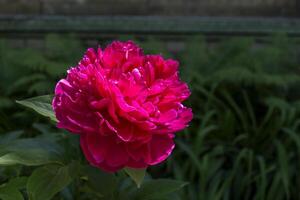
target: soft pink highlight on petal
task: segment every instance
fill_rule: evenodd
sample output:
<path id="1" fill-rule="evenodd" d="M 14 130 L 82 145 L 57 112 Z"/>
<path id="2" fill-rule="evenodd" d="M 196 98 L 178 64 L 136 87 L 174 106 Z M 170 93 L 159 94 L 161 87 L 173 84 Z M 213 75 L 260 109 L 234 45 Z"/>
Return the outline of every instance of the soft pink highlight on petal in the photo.
<path id="1" fill-rule="evenodd" d="M 142 49 L 131 41 L 125 42 L 115 41 L 104 49 L 99 48 L 95 50 L 90 47 L 78 65 L 68 70 L 67 77 L 58 82 L 55 89 L 55 96 L 52 103 L 58 122 L 58 127 L 80 135 L 80 142 L 82 150 L 87 160 L 93 165 L 106 171 L 113 172 L 125 167 L 142 168 L 160 163 L 169 157 L 175 147 L 173 139 L 175 133 L 187 127 L 193 116 L 191 108 L 184 107 L 181 103 L 189 97 L 190 91 L 187 85 L 179 79 L 178 70 L 179 63 L 171 59 L 166 60 L 160 55 L 144 55 Z"/>

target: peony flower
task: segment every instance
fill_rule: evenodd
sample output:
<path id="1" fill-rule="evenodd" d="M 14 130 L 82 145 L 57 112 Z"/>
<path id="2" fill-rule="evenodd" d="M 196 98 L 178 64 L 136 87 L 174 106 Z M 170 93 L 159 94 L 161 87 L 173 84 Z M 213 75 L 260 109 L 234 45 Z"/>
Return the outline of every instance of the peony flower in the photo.
<path id="1" fill-rule="evenodd" d="M 56 86 L 53 106 L 58 122 L 57 126 L 73 133 L 80 134 L 81 147 L 86 158 L 91 164 L 106 171 L 113 172 L 125 167 L 136 168 L 145 168 L 150 165 L 155 165 L 165 160 L 171 153 L 174 148 L 174 134 L 185 128 L 192 118 L 192 110 L 181 103 L 191 95 L 187 84 L 179 80 L 178 61 L 170 59 L 165 60 L 161 55 L 144 55 L 142 49 L 135 45 L 132 41 L 124 42 L 115 41 L 103 50 L 99 48 L 95 50 L 90 48 L 76 67 L 69 69 L 66 78 L 59 81 Z"/>

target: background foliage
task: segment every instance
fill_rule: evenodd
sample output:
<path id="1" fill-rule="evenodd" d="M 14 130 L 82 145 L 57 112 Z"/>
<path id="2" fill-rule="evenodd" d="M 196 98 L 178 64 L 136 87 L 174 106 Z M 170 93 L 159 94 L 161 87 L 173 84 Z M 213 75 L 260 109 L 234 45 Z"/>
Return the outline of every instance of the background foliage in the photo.
<path id="1" fill-rule="evenodd" d="M 189 83 L 193 94 L 187 103 L 192 107 L 195 117 L 189 128 L 178 134 L 176 139 L 177 147 L 171 157 L 163 164 L 149 168 L 146 183 L 139 189 L 121 172 L 115 175 L 107 174 L 88 166 L 79 148 L 77 136 L 56 129 L 55 124 L 29 110 L 17 105 L 14 101 L 34 96 L 53 93 L 55 82 L 65 76 L 66 70 L 80 59 L 85 49 L 81 42 L 73 36 L 48 35 L 42 50 L 34 49 L 21 49 L 11 48 L 5 40 L 0 40 L 0 199 L 8 200 L 29 199 L 151 199 L 214 200 L 223 199 L 234 200 L 247 199 L 266 200 L 299 199 L 298 190 L 300 183 L 299 171 L 300 141 L 300 93 L 298 89 L 300 82 L 300 50 L 299 41 L 282 35 L 271 36 L 263 43 L 258 43 L 252 38 L 240 38 L 226 39 L 217 43 L 208 43 L 201 35 L 184 39 L 185 50 L 171 54 L 167 52 L 165 42 L 150 38 L 137 42 L 144 48 L 146 53 L 161 53 L 167 57 L 173 57 L 180 60 L 182 78 Z M 165 179 L 153 180 L 151 178 L 171 178 L 179 180 L 170 182 Z M 157 197 L 155 193 L 164 194 L 164 197 Z M 183 187 L 179 192 L 173 192 Z"/>

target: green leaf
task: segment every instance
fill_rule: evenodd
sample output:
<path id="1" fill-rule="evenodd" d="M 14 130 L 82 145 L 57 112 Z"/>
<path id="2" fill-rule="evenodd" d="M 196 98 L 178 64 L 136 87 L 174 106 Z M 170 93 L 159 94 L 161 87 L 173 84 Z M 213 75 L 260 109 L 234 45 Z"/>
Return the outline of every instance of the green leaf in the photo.
<path id="1" fill-rule="evenodd" d="M 277 148 L 278 155 L 279 173 L 281 174 L 282 182 L 283 180 L 284 189 L 289 200 L 290 191 L 289 180 L 289 165 L 288 156 L 286 151 L 283 145 L 279 141 L 275 141 L 275 144 Z"/>
<path id="2" fill-rule="evenodd" d="M 57 142 L 52 140 L 49 134 L 48 134 L 46 138 L 41 136 L 33 138 L 23 138 L 15 140 L 0 146 L 1 150 L 0 153 L 1 151 L 14 152 L 22 152 L 27 150 L 40 149 L 56 154 L 61 155 L 62 151 L 63 153 L 63 148 Z"/>
<path id="3" fill-rule="evenodd" d="M 152 180 L 144 181 L 144 182 L 140 189 L 138 190 L 137 191 L 135 195 L 135 199 L 142 200 L 147 200 L 159 198 L 162 198 L 182 188 L 187 185 L 187 182 L 178 181 L 174 180 L 164 179 L 158 179 L 156 180 Z"/>
<path id="4" fill-rule="evenodd" d="M 15 140 L 23 134 L 25 132 L 22 130 L 19 130 L 15 131 L 9 132 L 5 134 L 1 134 L 0 137 L 0 145 L 2 144 L 6 144 Z"/>
<path id="5" fill-rule="evenodd" d="M 52 102 L 53 96 L 51 95 L 42 95 L 44 96 L 40 96 L 24 100 L 19 101 L 15 101 L 18 103 L 26 107 L 32 108 L 34 110 L 40 114 L 44 116 L 48 117 L 52 120 L 56 122 L 57 122 L 54 112 L 52 108 Z"/>
<path id="6" fill-rule="evenodd" d="M 22 200 L 24 199 L 22 195 L 19 191 L 14 188 L 8 187 L 1 187 L 0 190 L 0 199 L 3 200 Z"/>
<path id="7" fill-rule="evenodd" d="M 25 187 L 27 181 L 27 177 L 18 177 L 12 179 L 6 184 L 2 186 L 0 186 L 0 199 L 5 200 L 22 200 L 24 199 L 23 196 L 19 190 Z"/>
<path id="8" fill-rule="evenodd" d="M 0 166 L 3 165 L 3 166 L 14 165 L 19 164 L 29 166 L 34 166 L 46 164 L 51 163 L 59 163 L 58 158 L 50 154 L 46 151 L 41 149 L 34 149 L 30 150 L 31 149 L 23 151 L 16 152 L 12 152 L 5 154 L 0 157 Z"/>
<path id="9" fill-rule="evenodd" d="M 29 178 L 27 185 L 27 189 L 28 195 L 30 200 L 47 200 L 51 199 L 54 195 L 62 190 L 68 185 L 70 184 L 73 178 L 71 174 L 70 173 L 70 168 L 72 165 L 67 166 L 53 165 L 49 165 L 36 169 Z"/>
<path id="10" fill-rule="evenodd" d="M 20 164 L 30 166 L 34 166 L 46 164 L 51 163 L 62 163 L 63 155 L 64 151 L 62 147 L 57 143 L 40 137 L 35 138 L 17 139 L 12 141 L 5 144 L 0 144 L 0 166 L 4 166 Z"/>
<path id="11" fill-rule="evenodd" d="M 17 189 L 22 189 L 26 187 L 26 184 L 28 180 L 28 177 L 24 177 L 26 176 L 22 177 L 19 177 L 11 179 L 8 184 L 10 187 L 13 187 Z"/>
<path id="12" fill-rule="evenodd" d="M 116 176 L 112 173 L 106 173 L 97 168 L 92 167 L 90 166 L 86 166 L 85 168 L 84 166 L 82 173 L 83 176 L 87 176 L 87 183 L 90 188 L 100 197 L 105 197 L 103 198 L 111 199 L 112 198 L 117 187 L 117 181 Z"/>
<path id="13" fill-rule="evenodd" d="M 146 171 L 146 168 L 142 169 L 138 169 L 130 168 L 126 167 L 125 169 L 124 167 L 124 170 L 131 178 L 136 184 L 139 189 L 144 179 Z"/>

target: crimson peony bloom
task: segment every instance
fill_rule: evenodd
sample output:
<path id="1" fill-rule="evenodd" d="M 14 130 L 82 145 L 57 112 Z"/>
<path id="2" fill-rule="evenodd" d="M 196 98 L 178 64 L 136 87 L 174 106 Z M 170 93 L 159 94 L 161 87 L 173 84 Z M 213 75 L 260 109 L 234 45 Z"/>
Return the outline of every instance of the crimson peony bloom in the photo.
<path id="1" fill-rule="evenodd" d="M 144 55 L 142 49 L 135 45 L 132 41 L 124 42 L 115 41 L 103 50 L 99 48 L 95 50 L 90 48 L 76 67 L 69 69 L 66 78 L 59 81 L 56 86 L 53 106 L 58 122 L 57 127 L 66 129 L 70 132 L 80 134 L 81 147 L 88 161 L 93 165 L 106 171 L 113 172 L 125 167 L 138 168 L 145 168 L 150 165 L 155 165 L 165 160 L 171 153 L 174 147 L 174 133 L 184 129 L 192 118 L 192 110 L 181 103 L 191 95 L 187 84 L 180 81 L 178 73 L 178 62 L 171 59 L 164 60 L 161 55 Z"/>

